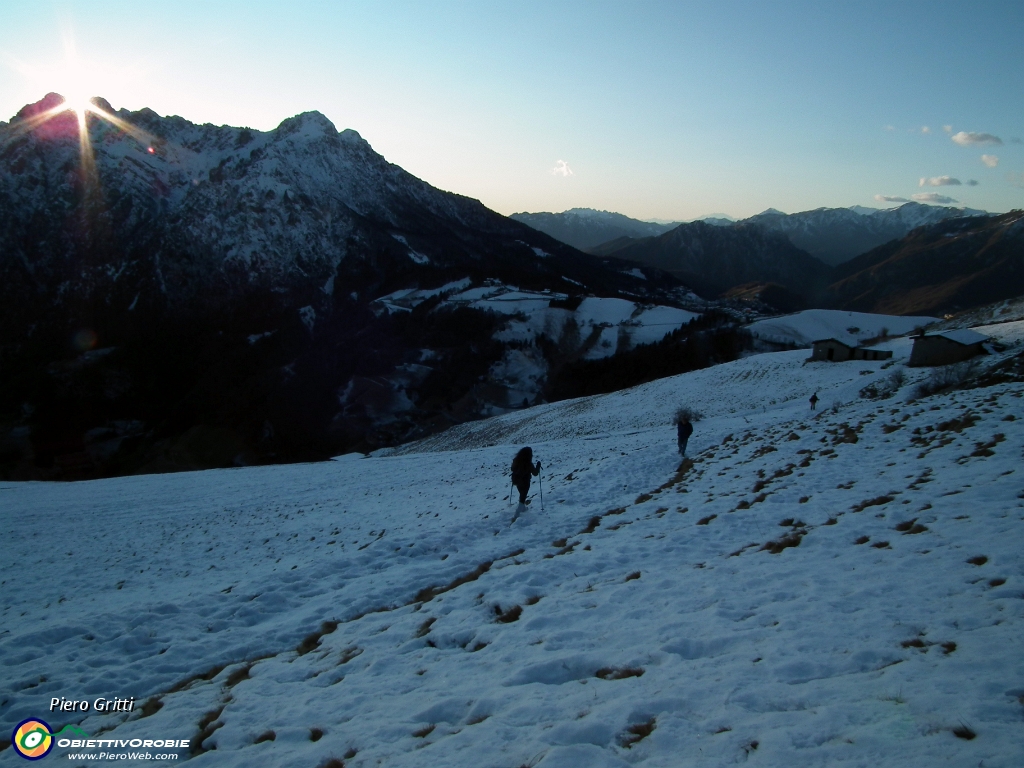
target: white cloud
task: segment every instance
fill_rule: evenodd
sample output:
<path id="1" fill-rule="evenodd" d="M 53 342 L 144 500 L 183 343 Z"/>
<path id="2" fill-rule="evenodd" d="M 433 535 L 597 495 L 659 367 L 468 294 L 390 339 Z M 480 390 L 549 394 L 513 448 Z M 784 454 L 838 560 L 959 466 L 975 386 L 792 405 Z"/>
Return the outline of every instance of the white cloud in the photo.
<path id="1" fill-rule="evenodd" d="M 981 145 L 1002 145 L 1003 141 L 998 137 L 988 133 L 968 132 L 961 131 L 951 136 L 952 140 L 962 146 Z"/>
<path id="2" fill-rule="evenodd" d="M 912 195 L 913 200 L 924 203 L 933 203 L 944 204 L 957 203 L 958 201 L 947 196 L 935 193 L 920 193 Z"/>
<path id="3" fill-rule="evenodd" d="M 980 182 L 976 181 L 978 180 L 971 179 L 964 183 L 968 186 L 978 186 Z"/>
<path id="4" fill-rule="evenodd" d="M 995 168 L 998 164 L 999 160 L 998 156 L 985 154 L 981 156 L 981 160 L 983 164 L 990 168 Z"/>
<path id="5" fill-rule="evenodd" d="M 943 128 L 944 132 L 948 133 L 952 133 L 952 129 L 953 130 L 951 125 L 944 125 Z"/>
<path id="6" fill-rule="evenodd" d="M 883 130 L 890 131 L 894 131 L 895 127 L 892 125 L 886 125 Z"/>
<path id="7" fill-rule="evenodd" d="M 962 184 L 961 180 L 948 176 L 939 176 L 941 177 L 923 178 L 919 179 L 919 187 L 930 186 L 953 186 Z"/>
<path id="8" fill-rule="evenodd" d="M 921 131 L 922 134 L 929 134 L 932 132 L 931 131 L 930 127 L 926 126 L 922 126 Z"/>
<path id="9" fill-rule="evenodd" d="M 875 194 L 874 199 L 879 202 L 895 202 L 902 203 L 911 202 L 908 198 L 897 196 Z"/>
<path id="10" fill-rule="evenodd" d="M 558 160 L 555 167 L 551 171 L 552 175 L 556 175 L 566 177 L 574 175 L 574 173 L 565 160 Z"/>

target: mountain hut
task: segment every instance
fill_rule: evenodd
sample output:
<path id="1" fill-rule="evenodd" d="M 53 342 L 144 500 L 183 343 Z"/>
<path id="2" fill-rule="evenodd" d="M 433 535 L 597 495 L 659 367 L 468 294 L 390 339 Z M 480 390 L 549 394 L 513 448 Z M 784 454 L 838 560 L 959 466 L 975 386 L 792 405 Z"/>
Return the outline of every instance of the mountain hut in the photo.
<path id="1" fill-rule="evenodd" d="M 839 362 L 851 360 L 882 360 L 891 358 L 893 353 L 890 351 L 849 345 L 844 342 L 834 338 L 828 338 L 812 342 L 812 361 L 822 361 Z"/>
<path id="2" fill-rule="evenodd" d="M 981 354 L 986 354 L 983 344 L 990 338 L 970 329 L 956 329 L 936 332 L 915 336 L 908 366 L 914 367 L 947 365 L 960 362 Z"/>

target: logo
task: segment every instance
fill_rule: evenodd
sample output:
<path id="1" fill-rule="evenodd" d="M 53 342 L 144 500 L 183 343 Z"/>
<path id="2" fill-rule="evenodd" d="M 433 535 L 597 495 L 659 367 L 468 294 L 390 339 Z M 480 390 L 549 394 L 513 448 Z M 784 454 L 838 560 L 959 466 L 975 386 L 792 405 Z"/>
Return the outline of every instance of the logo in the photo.
<path id="1" fill-rule="evenodd" d="M 11 743 L 15 751 L 22 757 L 29 760 L 37 760 L 43 758 L 50 752 L 54 745 L 53 735 L 48 724 L 44 721 L 36 718 L 30 718 L 21 722 L 12 733 Z"/>

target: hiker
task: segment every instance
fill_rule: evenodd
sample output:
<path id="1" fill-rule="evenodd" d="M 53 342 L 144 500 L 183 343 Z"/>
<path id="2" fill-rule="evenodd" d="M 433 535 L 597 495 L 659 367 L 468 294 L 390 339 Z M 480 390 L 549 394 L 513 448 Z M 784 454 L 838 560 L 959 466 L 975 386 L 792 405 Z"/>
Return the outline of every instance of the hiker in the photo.
<path id="1" fill-rule="evenodd" d="M 810 397 L 810 406 L 812 411 L 816 409 L 816 404 L 819 398 L 816 392 Z"/>
<path id="2" fill-rule="evenodd" d="M 681 456 L 685 456 L 688 439 L 692 435 L 693 427 L 688 416 L 682 414 L 677 421 L 677 431 L 678 449 Z"/>
<path id="3" fill-rule="evenodd" d="M 520 496 L 519 503 L 525 506 L 531 483 L 531 476 L 538 476 L 542 466 L 539 461 L 533 462 L 532 448 L 524 447 L 516 454 L 511 466 L 512 483 L 519 490 Z"/>

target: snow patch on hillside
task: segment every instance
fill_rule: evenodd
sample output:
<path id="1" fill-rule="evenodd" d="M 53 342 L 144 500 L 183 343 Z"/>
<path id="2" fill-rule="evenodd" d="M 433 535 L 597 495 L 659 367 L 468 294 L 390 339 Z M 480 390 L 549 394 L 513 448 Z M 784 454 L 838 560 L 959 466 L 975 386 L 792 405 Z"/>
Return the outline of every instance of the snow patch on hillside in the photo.
<path id="1" fill-rule="evenodd" d="M 883 335 L 896 336 L 908 334 L 916 328 L 938 322 L 938 318 L 922 316 L 907 317 L 821 309 L 812 309 L 785 316 L 760 320 L 749 325 L 748 329 L 758 338 L 778 343 L 791 343 L 806 347 L 816 340 L 833 338 L 855 347 L 869 339 L 873 339 Z"/>

